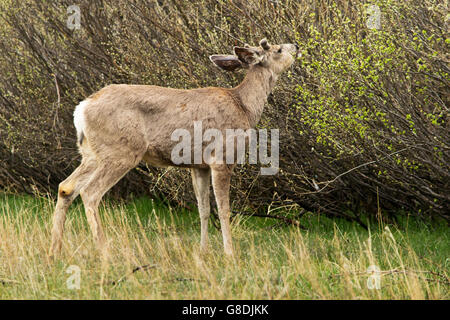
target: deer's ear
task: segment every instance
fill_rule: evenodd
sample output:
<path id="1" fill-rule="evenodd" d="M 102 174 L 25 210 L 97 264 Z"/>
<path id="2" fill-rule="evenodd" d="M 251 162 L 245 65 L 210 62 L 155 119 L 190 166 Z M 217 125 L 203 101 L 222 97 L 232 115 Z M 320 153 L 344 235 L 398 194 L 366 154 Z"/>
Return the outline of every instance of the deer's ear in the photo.
<path id="1" fill-rule="evenodd" d="M 234 51 L 239 60 L 243 63 L 250 65 L 255 64 L 261 62 L 261 58 L 259 54 L 256 50 L 252 48 L 242 47 L 234 47 Z"/>
<path id="2" fill-rule="evenodd" d="M 233 71 L 243 66 L 241 62 L 236 56 L 232 55 L 213 55 L 209 57 L 212 62 L 217 66 L 222 69 L 228 71 Z"/>
<path id="3" fill-rule="evenodd" d="M 269 51 L 271 47 L 268 42 L 266 38 L 263 39 L 259 42 L 261 43 L 259 43 L 262 48 L 267 51 L 268 49 Z"/>

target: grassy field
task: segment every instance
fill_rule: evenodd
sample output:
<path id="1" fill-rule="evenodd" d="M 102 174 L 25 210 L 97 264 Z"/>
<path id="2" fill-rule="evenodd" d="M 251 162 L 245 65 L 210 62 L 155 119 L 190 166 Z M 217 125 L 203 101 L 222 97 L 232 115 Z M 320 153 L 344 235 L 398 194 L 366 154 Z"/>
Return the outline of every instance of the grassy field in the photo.
<path id="1" fill-rule="evenodd" d="M 233 223 L 233 233 L 236 255 L 233 260 L 222 256 L 221 233 L 210 223 L 211 251 L 202 255 L 199 248 L 200 232 L 199 220 L 196 213 L 164 206 L 144 198 L 127 203 L 108 203 L 102 206 L 101 214 L 109 242 L 109 260 L 103 264 L 95 250 L 81 202 L 76 201 L 68 215 L 61 258 L 53 263 L 48 259 L 47 253 L 50 242 L 51 220 L 54 202 L 48 199 L 0 194 L 0 299 L 449 299 L 448 267 L 450 262 L 449 230 L 446 224 L 426 224 L 414 218 L 404 218 L 397 226 L 372 223 L 368 232 L 355 224 L 340 220 L 333 221 L 318 215 L 305 215 L 301 221 L 306 230 L 291 226 L 278 226 L 276 222 L 259 218 L 237 217 Z M 382 271 L 370 275 L 367 271 L 371 265 Z M 79 290 L 76 282 L 77 270 L 80 271 Z"/>

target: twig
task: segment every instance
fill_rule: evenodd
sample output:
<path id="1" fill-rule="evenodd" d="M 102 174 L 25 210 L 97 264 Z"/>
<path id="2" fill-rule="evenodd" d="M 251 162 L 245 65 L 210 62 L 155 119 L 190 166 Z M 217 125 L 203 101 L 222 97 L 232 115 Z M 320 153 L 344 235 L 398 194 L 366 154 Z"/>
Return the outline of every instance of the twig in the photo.
<path id="1" fill-rule="evenodd" d="M 338 175 L 333 179 L 329 181 L 322 183 L 326 183 L 323 187 L 318 190 L 309 192 L 299 193 L 299 195 L 305 195 L 319 193 L 329 186 L 330 184 L 334 182 L 341 177 L 353 171 L 358 169 L 381 161 L 389 157 L 415 147 L 416 146 L 410 146 L 395 152 L 389 154 L 379 159 L 364 163 L 346 171 Z"/>
<path id="2" fill-rule="evenodd" d="M 56 74 L 53 74 L 54 78 L 55 84 L 57 95 L 57 106 L 55 112 L 55 114 L 53 122 L 53 127 L 55 127 L 57 118 L 58 118 L 58 111 L 60 107 L 60 92 L 57 80 Z"/>
<path id="3" fill-rule="evenodd" d="M 224 33 L 235 40 L 243 44 L 244 46 L 246 43 L 230 34 L 230 33 L 216 26 L 214 26 L 215 28 Z"/>
<path id="4" fill-rule="evenodd" d="M 400 269 L 396 268 L 396 269 L 380 271 L 371 273 L 366 271 L 360 272 L 351 272 L 347 275 L 363 276 L 367 276 L 372 274 L 376 274 L 382 276 L 395 274 L 399 273 L 410 274 L 415 274 L 419 273 L 430 274 L 436 278 L 431 279 L 424 277 L 417 277 L 419 278 L 428 281 L 438 282 L 443 284 L 450 285 L 450 279 L 444 274 L 426 270 L 425 271 L 419 270 L 412 270 Z M 345 275 L 340 273 L 338 274 L 334 274 L 329 276 L 329 278 L 336 277 L 341 277 Z"/>
<path id="5" fill-rule="evenodd" d="M 234 217 L 235 216 L 239 214 L 240 215 L 250 216 L 255 217 L 259 217 L 277 219 L 283 221 L 284 223 L 293 225 L 298 227 L 303 230 L 307 230 L 306 228 L 300 225 L 300 221 L 281 216 L 271 215 L 263 214 L 251 213 L 237 212 L 233 212 Z"/>
<path id="6" fill-rule="evenodd" d="M 108 284 L 115 286 L 114 287 L 118 285 L 119 283 L 124 281 L 126 278 L 135 273 L 138 271 L 142 270 L 144 271 L 155 268 L 158 266 L 156 265 L 142 265 L 144 266 L 139 266 L 133 269 L 132 272 L 129 273 L 123 276 L 117 280 L 116 281 L 112 281 Z"/>
<path id="7" fill-rule="evenodd" d="M 200 279 L 188 278 L 182 278 L 178 277 L 174 279 L 171 281 L 176 281 L 185 282 L 189 281 L 202 282 L 208 282 L 208 281 Z"/>
<path id="8" fill-rule="evenodd" d="M 0 279 L 0 283 L 1 285 L 14 284 L 19 284 L 20 282 L 15 280 L 7 279 Z"/>

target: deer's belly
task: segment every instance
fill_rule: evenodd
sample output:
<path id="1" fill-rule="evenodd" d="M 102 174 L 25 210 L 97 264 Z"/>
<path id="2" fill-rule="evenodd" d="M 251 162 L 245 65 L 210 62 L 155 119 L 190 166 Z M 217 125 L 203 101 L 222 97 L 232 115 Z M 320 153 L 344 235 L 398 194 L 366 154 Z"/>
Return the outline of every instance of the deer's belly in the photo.
<path id="1" fill-rule="evenodd" d="M 148 164 L 155 167 L 165 168 L 169 167 L 188 168 L 208 168 L 209 166 L 208 164 L 204 163 L 203 162 L 199 164 L 189 163 L 183 163 L 177 164 L 173 162 L 170 158 L 166 157 L 160 152 L 153 150 L 149 150 L 144 155 L 142 160 Z"/>
<path id="2" fill-rule="evenodd" d="M 173 166 L 173 163 L 169 160 L 171 159 L 166 159 L 161 153 L 153 150 L 148 150 L 143 157 L 143 161 L 144 161 L 150 165 L 157 167 L 160 167 L 164 168 L 166 167 Z"/>

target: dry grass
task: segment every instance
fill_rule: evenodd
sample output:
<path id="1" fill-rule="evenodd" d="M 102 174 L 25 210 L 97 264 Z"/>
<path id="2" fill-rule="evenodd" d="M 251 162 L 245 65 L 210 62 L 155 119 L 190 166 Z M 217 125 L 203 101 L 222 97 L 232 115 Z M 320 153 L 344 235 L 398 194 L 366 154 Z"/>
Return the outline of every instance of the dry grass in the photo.
<path id="1" fill-rule="evenodd" d="M 199 222 L 196 214 L 168 208 L 144 199 L 137 199 L 130 204 L 106 204 L 101 212 L 110 246 L 108 261 L 104 264 L 96 253 L 81 205 L 77 203 L 69 213 L 61 258 L 53 263 L 46 257 L 50 239 L 51 218 L 54 203 L 48 199 L 0 195 L 0 299 L 449 299 L 449 279 L 447 275 L 449 234 L 447 225 L 427 225 L 410 219 L 401 224 L 401 228 L 374 226 L 368 232 L 353 224 L 340 221 L 335 222 L 316 215 L 305 216 L 302 221 L 309 231 L 304 231 L 294 227 L 270 227 L 272 222 L 254 218 L 241 218 L 234 221 L 233 234 L 237 253 L 234 261 L 223 257 L 220 233 L 214 227 L 210 227 L 211 252 L 203 256 L 199 249 Z M 72 265 L 78 266 L 81 271 L 80 290 L 68 289 L 66 281 L 71 275 L 65 271 Z M 369 289 L 367 267 L 375 265 L 381 269 L 380 280 L 381 290 Z"/>

